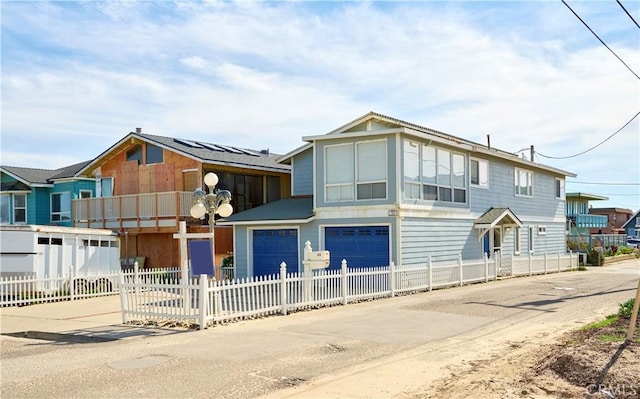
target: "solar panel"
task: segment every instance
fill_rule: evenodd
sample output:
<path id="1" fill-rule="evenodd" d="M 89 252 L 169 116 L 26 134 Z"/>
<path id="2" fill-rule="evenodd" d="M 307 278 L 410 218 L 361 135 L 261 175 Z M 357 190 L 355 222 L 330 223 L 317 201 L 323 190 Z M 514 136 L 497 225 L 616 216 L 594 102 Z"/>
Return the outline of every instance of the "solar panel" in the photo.
<path id="1" fill-rule="evenodd" d="M 204 148 L 203 146 L 198 143 L 189 140 L 177 139 L 179 138 L 174 138 L 174 141 L 183 145 L 185 145 L 192 148 Z"/>

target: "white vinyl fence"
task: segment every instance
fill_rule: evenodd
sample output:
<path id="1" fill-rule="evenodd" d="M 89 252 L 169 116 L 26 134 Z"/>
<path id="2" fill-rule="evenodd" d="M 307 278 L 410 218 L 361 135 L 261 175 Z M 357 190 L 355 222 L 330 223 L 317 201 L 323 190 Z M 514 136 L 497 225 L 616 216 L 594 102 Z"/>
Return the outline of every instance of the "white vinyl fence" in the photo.
<path id="1" fill-rule="evenodd" d="M 18 274 L 0 277 L 0 307 L 17 306 L 22 306 L 31 304 L 55 302 L 88 298 L 100 296 L 114 295 L 120 293 L 120 272 L 75 275 L 72 268 L 69 276 L 47 276 L 39 277 L 34 273 Z M 137 261 L 133 269 L 129 272 L 121 272 L 127 281 L 141 282 L 177 280 L 181 269 L 149 269 L 137 270 Z"/>
<path id="2" fill-rule="evenodd" d="M 429 259 L 428 263 L 397 266 L 362 268 L 349 268 L 343 259 L 341 270 L 318 270 L 307 276 L 301 273 L 288 273 L 283 262 L 279 274 L 232 280 L 210 280 L 205 274 L 191 280 L 163 282 L 153 281 L 137 281 L 122 273 L 120 282 L 123 323 L 156 321 L 161 322 L 175 322 L 198 326 L 203 329 L 211 325 L 233 320 L 287 313 L 300 309 L 340 304 L 344 305 L 353 302 L 441 288 L 488 281 L 497 279 L 500 263 L 506 260 L 498 258 L 462 261 L 435 264 Z M 513 275 L 528 275 L 572 270 L 578 267 L 578 256 L 571 254 L 559 254 L 555 256 L 531 257 L 518 260 L 508 259 Z"/>

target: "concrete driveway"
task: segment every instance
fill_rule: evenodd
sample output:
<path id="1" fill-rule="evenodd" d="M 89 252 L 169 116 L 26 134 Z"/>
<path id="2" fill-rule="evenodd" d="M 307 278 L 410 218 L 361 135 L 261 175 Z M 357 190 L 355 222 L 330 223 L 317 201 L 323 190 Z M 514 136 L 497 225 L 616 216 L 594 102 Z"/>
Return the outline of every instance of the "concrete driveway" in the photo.
<path id="1" fill-rule="evenodd" d="M 1 393 L 3 398 L 73 397 L 214 397 L 229 398 L 266 396 L 279 397 L 387 397 L 400 396 L 443 375 L 448 365 L 507 343 L 542 334 L 557 334 L 616 311 L 618 304 L 632 297 L 640 274 L 637 260 L 608 268 L 592 268 L 586 272 L 575 272 L 513 279 L 296 313 L 290 315 L 243 321 L 199 331 L 121 326 L 118 297 L 99 298 L 77 302 L 2 309 L 2 338 Z M 38 339 L 19 337 L 22 331 L 52 332 L 60 335 Z M 107 338 L 102 341 L 59 339 L 75 335 Z"/>

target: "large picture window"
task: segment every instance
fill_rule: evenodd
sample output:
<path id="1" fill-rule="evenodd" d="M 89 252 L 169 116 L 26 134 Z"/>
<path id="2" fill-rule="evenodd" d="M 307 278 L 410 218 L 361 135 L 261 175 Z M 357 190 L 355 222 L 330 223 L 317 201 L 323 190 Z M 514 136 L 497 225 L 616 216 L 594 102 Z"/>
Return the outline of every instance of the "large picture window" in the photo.
<path id="1" fill-rule="evenodd" d="M 10 195 L 8 194 L 1 194 L 0 197 L 0 223 L 10 224 Z"/>
<path id="2" fill-rule="evenodd" d="M 348 201 L 354 199 L 354 192 L 353 188 L 354 180 L 354 163 L 353 144 L 348 144 L 344 145 L 330 146 L 325 148 L 325 201 Z"/>
<path id="3" fill-rule="evenodd" d="M 163 149 L 155 145 L 147 143 L 146 146 L 146 165 L 152 164 L 163 163 Z"/>
<path id="4" fill-rule="evenodd" d="M 69 192 L 64 192 L 60 193 L 51 193 L 51 221 L 56 222 L 69 221 L 71 218 L 71 201 Z"/>
<path id="5" fill-rule="evenodd" d="M 466 157 L 462 154 L 456 153 L 445 149 L 433 147 L 425 144 L 419 145 L 405 139 L 404 146 L 404 169 L 405 183 L 404 197 L 408 199 L 421 199 L 431 201 L 466 203 L 467 199 Z"/>
<path id="6" fill-rule="evenodd" d="M 515 180 L 514 182 L 516 195 L 523 196 L 533 196 L 533 172 L 523 169 L 515 168 L 514 175 Z"/>
<path id="7" fill-rule="evenodd" d="M 357 200 L 372 199 L 381 199 L 386 198 L 387 165 L 386 158 L 386 141 L 382 140 L 358 143 L 356 146 L 357 156 Z"/>

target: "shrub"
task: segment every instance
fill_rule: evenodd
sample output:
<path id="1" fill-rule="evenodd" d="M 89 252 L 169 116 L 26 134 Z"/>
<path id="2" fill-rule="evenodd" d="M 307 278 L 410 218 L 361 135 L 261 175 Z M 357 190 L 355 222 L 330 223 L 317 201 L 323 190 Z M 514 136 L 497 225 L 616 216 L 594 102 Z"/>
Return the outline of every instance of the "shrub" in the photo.
<path id="1" fill-rule="evenodd" d="M 625 246 L 621 247 L 620 246 L 619 252 L 622 254 L 629 254 L 633 253 L 633 249 Z"/>
<path id="2" fill-rule="evenodd" d="M 623 303 L 619 304 L 619 308 L 618 315 L 621 317 L 626 318 L 630 318 L 632 314 L 635 299 L 632 298 L 627 301 Z M 640 310 L 639 308 L 638 313 L 640 316 Z"/>
<path id="3" fill-rule="evenodd" d="M 587 261 L 590 265 L 598 266 L 601 266 L 603 263 L 603 257 L 602 253 L 594 249 L 588 254 Z"/>

